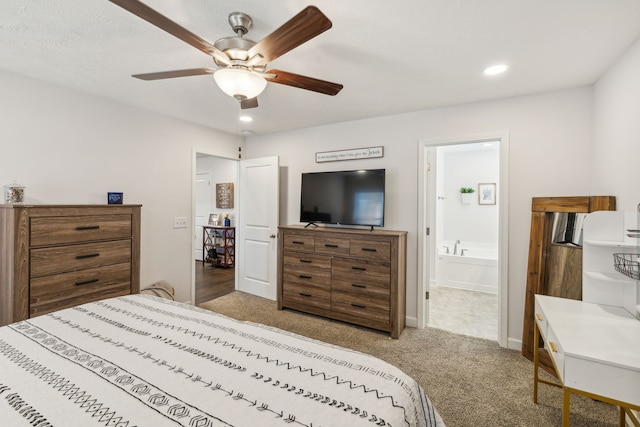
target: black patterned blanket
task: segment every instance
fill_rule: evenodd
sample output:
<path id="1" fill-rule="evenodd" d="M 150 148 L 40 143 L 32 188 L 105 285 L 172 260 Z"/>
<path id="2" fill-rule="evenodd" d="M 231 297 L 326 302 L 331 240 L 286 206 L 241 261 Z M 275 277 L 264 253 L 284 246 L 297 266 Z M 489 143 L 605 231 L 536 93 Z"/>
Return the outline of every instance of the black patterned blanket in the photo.
<path id="1" fill-rule="evenodd" d="M 242 322 L 199 308 L 147 295 L 131 295 L 87 304 L 16 323 L 0 328 L 0 424 L 7 426 L 194 426 L 443 426 L 441 419 L 417 383 L 392 365 L 370 356 L 258 324 Z"/>

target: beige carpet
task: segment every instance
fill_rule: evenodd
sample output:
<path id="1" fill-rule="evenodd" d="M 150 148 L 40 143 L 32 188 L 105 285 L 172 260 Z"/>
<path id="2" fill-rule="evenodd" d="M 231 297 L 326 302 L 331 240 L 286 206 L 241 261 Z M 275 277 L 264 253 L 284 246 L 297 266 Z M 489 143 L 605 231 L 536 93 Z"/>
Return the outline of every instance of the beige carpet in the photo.
<path id="1" fill-rule="evenodd" d="M 481 427 L 488 426 L 561 426 L 561 389 L 544 385 L 539 387 L 539 405 L 532 402 L 533 379 L 533 365 L 517 351 L 501 348 L 493 341 L 460 335 L 433 328 L 421 330 L 406 328 L 398 340 L 391 340 L 387 334 L 289 310 L 278 311 L 275 302 L 239 292 L 234 292 L 199 306 L 238 319 L 261 323 L 373 355 L 395 365 L 417 380 L 425 390 L 448 427 L 467 426 Z M 617 426 L 618 412 L 613 406 L 572 394 L 571 405 L 571 426 Z M 542 373 L 544 378 L 551 379 L 549 375 Z"/>

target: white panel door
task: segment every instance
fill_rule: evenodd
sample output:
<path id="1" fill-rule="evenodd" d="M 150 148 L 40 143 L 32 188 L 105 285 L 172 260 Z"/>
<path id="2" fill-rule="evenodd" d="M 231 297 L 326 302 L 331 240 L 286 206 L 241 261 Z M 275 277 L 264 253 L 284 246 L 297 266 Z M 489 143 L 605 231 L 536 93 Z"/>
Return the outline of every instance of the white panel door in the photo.
<path id="1" fill-rule="evenodd" d="M 265 158 L 244 160 L 240 162 L 239 175 L 240 194 L 239 199 L 239 220 L 237 229 L 238 261 L 238 290 L 273 300 L 277 298 L 277 247 L 279 192 L 279 180 L 278 157 Z"/>
<path id="2" fill-rule="evenodd" d="M 195 231 L 194 236 L 195 242 L 194 246 L 195 260 L 202 260 L 202 236 L 203 230 L 202 225 L 208 225 L 208 216 L 211 211 L 213 200 L 213 193 L 211 185 L 211 177 L 209 173 L 200 173 L 196 175 L 195 186 L 196 201 L 195 204 Z"/>

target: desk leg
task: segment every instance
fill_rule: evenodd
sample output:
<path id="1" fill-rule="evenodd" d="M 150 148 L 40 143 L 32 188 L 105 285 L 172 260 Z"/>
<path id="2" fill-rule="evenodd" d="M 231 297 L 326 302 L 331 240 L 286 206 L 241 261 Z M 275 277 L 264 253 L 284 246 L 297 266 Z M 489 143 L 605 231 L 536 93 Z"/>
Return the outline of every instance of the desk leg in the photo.
<path id="1" fill-rule="evenodd" d="M 619 426 L 621 427 L 625 427 L 625 412 L 623 407 L 621 405 L 619 408 Z"/>
<path id="2" fill-rule="evenodd" d="M 563 396 L 562 419 L 562 427 L 570 427 L 570 392 L 567 387 L 563 387 Z"/>

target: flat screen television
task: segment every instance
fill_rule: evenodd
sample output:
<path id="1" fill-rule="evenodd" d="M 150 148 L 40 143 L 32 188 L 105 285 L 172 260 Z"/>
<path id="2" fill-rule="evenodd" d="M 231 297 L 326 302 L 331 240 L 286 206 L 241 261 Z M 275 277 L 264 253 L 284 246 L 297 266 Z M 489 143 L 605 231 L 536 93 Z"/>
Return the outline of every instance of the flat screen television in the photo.
<path id="1" fill-rule="evenodd" d="M 360 170 L 325 172 L 302 173 L 301 192 L 300 222 L 358 226 L 384 226 L 385 174 L 385 169 L 375 169 L 371 170 Z"/>

